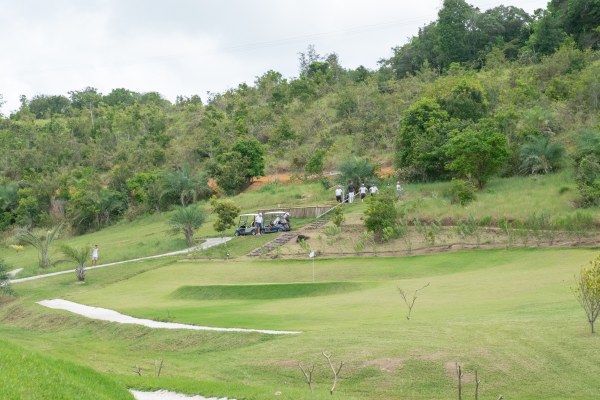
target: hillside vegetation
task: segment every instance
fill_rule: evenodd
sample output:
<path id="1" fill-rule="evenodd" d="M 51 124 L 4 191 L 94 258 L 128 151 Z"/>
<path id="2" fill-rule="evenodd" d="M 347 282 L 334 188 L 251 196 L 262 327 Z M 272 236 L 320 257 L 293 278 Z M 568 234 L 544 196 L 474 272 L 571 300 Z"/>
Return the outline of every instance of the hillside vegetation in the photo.
<path id="1" fill-rule="evenodd" d="M 501 6 L 482 12 L 461 0 L 445 0 L 437 19 L 424 27 L 406 44 L 392 49 L 393 55 L 382 59 L 378 70 L 345 69 L 335 54 L 321 55 L 311 46 L 300 56 L 299 77 L 286 78 L 276 71 L 267 71 L 251 85 L 241 84 L 237 88 L 202 99 L 197 96 L 178 98 L 174 105 L 156 93 L 139 93 L 118 87 L 105 95 L 90 87 L 69 92 L 69 96 L 46 94 L 22 99 L 21 109 L 0 120 L 0 209 L 0 228 L 48 226 L 66 218 L 75 233 L 100 229 L 126 216 L 130 221 L 143 214 L 166 210 L 175 205 L 186 206 L 216 193 L 231 194 L 241 191 L 257 176 L 286 172 L 297 176 L 316 175 L 362 159 L 375 167 L 394 166 L 394 178 L 409 182 L 467 179 L 479 190 L 494 176 L 542 174 L 573 166 L 573 180 L 577 188 L 576 206 L 597 205 L 600 150 L 598 115 L 600 108 L 600 65 L 597 3 L 589 0 L 555 0 L 531 16 L 516 7 Z M 367 180 L 371 175 L 355 175 Z"/>

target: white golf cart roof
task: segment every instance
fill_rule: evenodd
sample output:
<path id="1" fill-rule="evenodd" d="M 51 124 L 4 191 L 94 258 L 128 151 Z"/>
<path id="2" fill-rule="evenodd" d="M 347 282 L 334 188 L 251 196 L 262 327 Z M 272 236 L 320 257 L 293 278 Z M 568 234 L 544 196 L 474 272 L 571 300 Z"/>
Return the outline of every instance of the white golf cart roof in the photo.
<path id="1" fill-rule="evenodd" d="M 255 217 L 259 215 L 260 214 L 254 213 L 250 213 L 248 214 L 240 214 L 239 217 L 244 217 L 251 216 Z"/>

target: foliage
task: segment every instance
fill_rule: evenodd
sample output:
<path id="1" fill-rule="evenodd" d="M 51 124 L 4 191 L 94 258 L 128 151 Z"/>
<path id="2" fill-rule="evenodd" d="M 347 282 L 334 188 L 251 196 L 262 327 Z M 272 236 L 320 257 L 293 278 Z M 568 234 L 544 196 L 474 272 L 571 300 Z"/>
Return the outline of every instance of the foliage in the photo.
<path id="1" fill-rule="evenodd" d="M 332 223 L 336 226 L 339 227 L 343 224 L 345 220 L 345 216 L 342 207 L 338 206 L 333 209 L 331 219 Z"/>
<path id="2" fill-rule="evenodd" d="M 594 260 L 590 261 L 590 267 L 581 269 L 579 276 L 577 279 L 577 285 L 575 289 L 575 293 L 578 300 L 585 312 L 591 329 L 591 334 L 595 333 L 595 322 L 600 312 L 600 256 L 597 256 Z"/>
<path id="3" fill-rule="evenodd" d="M 177 205 L 188 205 L 211 194 L 206 183 L 215 181 L 223 194 L 237 194 L 264 173 L 320 174 L 327 165 L 339 166 L 342 161 L 357 157 L 374 165 L 388 165 L 393 161 L 399 175 L 413 182 L 429 182 L 473 175 L 462 166 L 446 167 L 457 161 L 446 152 L 446 145 L 458 132 L 488 130 L 480 127 L 493 121 L 493 131 L 505 136 L 510 150 L 509 160 L 500 171 L 504 177 L 520 173 L 555 171 L 560 165 L 560 142 L 570 151 L 586 130 L 597 130 L 600 106 L 598 4 L 591 0 L 553 1 L 531 16 L 519 7 L 499 6 L 482 11 L 462 0 L 443 0 L 436 20 L 421 28 L 403 45 L 393 48 L 389 58 L 380 60 L 380 69 L 343 68 L 335 54 L 320 55 L 312 45 L 300 55 L 299 77 L 284 79 L 281 73 L 270 70 L 255 79 L 254 85 L 243 84 L 222 93 L 211 93 L 204 101 L 198 96 L 180 97 L 172 104 L 155 92 L 141 93 L 118 87 L 104 94 L 92 86 L 69 92 L 68 96 L 47 94 L 21 98 L 21 108 L 8 117 L 0 116 L 0 228 L 9 229 L 16 225 L 31 227 L 50 225 L 51 219 L 67 217 L 77 234 L 106 227 L 126 215 L 131 218 Z M 592 204 L 597 194 L 593 184 L 580 184 L 581 205 Z M 576 171 L 585 155 L 574 155 Z M 342 180 L 361 180 L 363 173 Z"/>
<path id="4" fill-rule="evenodd" d="M 479 189 L 483 188 L 491 176 L 499 170 L 508 156 L 507 142 L 505 136 L 490 129 L 482 126 L 479 130 L 468 128 L 460 132 L 455 132 L 450 138 L 445 147 L 447 156 L 450 160 L 447 165 L 448 170 L 458 173 L 461 176 L 470 179 Z"/>
<path id="5" fill-rule="evenodd" d="M 10 285 L 10 278 L 8 274 L 8 269 L 7 265 L 4 260 L 0 258 L 0 293 L 7 295 L 9 295 L 13 293 L 13 291 Z"/>
<path id="6" fill-rule="evenodd" d="M 75 270 L 78 281 L 85 281 L 85 266 L 86 262 L 90 259 L 91 254 L 91 250 L 89 246 L 85 246 L 78 249 L 74 247 L 67 245 L 61 245 L 61 251 L 66 258 L 66 261 L 70 261 L 76 264 L 76 270 Z"/>
<path id="7" fill-rule="evenodd" d="M 38 266 L 41 268 L 49 268 L 53 263 L 49 253 L 52 243 L 57 239 L 60 232 L 64 225 L 61 223 L 45 234 L 47 235 L 38 236 L 29 231 L 22 231 L 17 234 L 17 240 L 18 242 L 30 245 L 38 251 Z"/>
<path id="8" fill-rule="evenodd" d="M 460 204 L 462 207 L 470 203 L 476 199 L 476 188 L 471 181 L 465 180 L 456 179 L 452 179 L 448 192 L 450 199 L 451 204 Z"/>
<path id="9" fill-rule="evenodd" d="M 364 221 L 365 226 L 368 232 L 373 232 L 376 241 L 382 241 L 384 238 L 384 230 L 387 228 L 392 228 L 396 225 L 396 221 L 398 217 L 398 213 L 396 207 L 395 208 L 396 197 L 392 191 L 383 190 L 376 196 L 370 196 L 367 200 L 367 209 L 365 210 Z"/>
<path id="10" fill-rule="evenodd" d="M 520 169 L 524 174 L 546 174 L 559 169 L 566 153 L 564 146 L 559 143 L 551 143 L 549 138 L 545 137 L 531 137 L 528 142 L 524 143 L 520 149 L 521 164 Z"/>
<path id="11" fill-rule="evenodd" d="M 173 233 L 183 232 L 188 246 L 191 247 L 194 245 L 194 234 L 196 229 L 197 229 L 206 221 L 207 217 L 203 209 L 194 205 L 183 207 L 177 207 L 174 211 L 169 220 L 169 224 Z"/>
<path id="12" fill-rule="evenodd" d="M 376 167 L 367 160 L 368 159 L 355 157 L 343 161 L 339 166 L 340 175 L 338 177 L 338 181 L 343 184 L 353 181 L 356 187 L 359 182 L 365 182 L 374 177 L 376 173 Z"/>
<path id="13" fill-rule="evenodd" d="M 161 194 L 161 199 L 168 198 L 176 198 L 183 207 L 195 202 L 200 198 L 207 198 L 210 192 L 206 175 L 202 173 L 194 173 L 189 165 L 187 165 L 182 168 L 177 170 L 164 173 L 161 178 L 161 182 L 163 190 Z"/>
<path id="14" fill-rule="evenodd" d="M 447 141 L 449 125 L 449 117 L 447 112 L 443 110 L 437 101 L 433 99 L 425 98 L 413 104 L 403 115 L 399 135 L 396 142 L 395 167 L 400 168 L 412 168 L 415 172 L 410 176 L 406 177 L 412 181 L 427 181 L 444 178 L 446 156 L 442 147 Z"/>
<path id="15" fill-rule="evenodd" d="M 323 173 L 325 157 L 327 150 L 323 148 L 319 148 L 312 154 L 304 168 L 305 173 L 309 175 L 320 175 Z"/>
<path id="16" fill-rule="evenodd" d="M 235 226 L 236 220 L 241 210 L 233 201 L 229 200 L 217 200 L 214 196 L 211 200 L 212 213 L 216 214 L 217 218 L 213 225 L 215 230 L 220 233 Z"/>

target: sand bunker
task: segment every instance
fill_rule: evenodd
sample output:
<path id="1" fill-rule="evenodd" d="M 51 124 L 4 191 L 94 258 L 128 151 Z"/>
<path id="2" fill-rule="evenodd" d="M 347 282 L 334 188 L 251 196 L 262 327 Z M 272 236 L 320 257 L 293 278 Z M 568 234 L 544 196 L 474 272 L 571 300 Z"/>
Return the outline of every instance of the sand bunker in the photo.
<path id="1" fill-rule="evenodd" d="M 234 328 L 225 328 L 191 325 L 178 323 L 162 322 L 146 319 L 137 318 L 121 314 L 115 311 L 103 308 L 89 306 L 61 299 L 55 299 L 51 300 L 44 300 L 37 303 L 48 308 L 59 309 L 69 311 L 89 318 L 112 322 L 141 325 L 152 328 L 167 329 L 177 329 L 198 330 L 211 331 L 234 332 L 259 333 L 275 335 L 298 334 L 303 332 L 297 331 L 283 331 L 254 329 Z"/>
<path id="2" fill-rule="evenodd" d="M 226 398 L 220 398 L 212 397 L 208 398 L 197 395 L 195 396 L 190 396 L 173 392 L 161 390 L 153 392 L 144 392 L 133 390 L 129 390 L 134 396 L 136 400 L 229 400 Z M 231 400 L 236 400 L 234 399 L 228 399 Z"/>

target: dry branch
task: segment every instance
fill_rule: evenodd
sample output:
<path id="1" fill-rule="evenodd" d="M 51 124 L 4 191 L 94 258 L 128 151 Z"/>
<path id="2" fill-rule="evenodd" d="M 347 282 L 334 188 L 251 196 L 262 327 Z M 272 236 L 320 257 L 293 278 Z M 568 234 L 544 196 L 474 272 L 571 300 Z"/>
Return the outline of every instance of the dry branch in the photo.
<path id="1" fill-rule="evenodd" d="M 410 320 L 411 313 L 417 297 L 417 293 L 430 285 L 430 282 L 424 286 L 414 291 L 413 294 L 412 300 L 407 299 L 407 294 L 402 288 L 398 287 L 398 288 L 400 295 L 403 299 L 408 308 L 407 320 Z"/>
<path id="2" fill-rule="evenodd" d="M 337 370 L 336 370 L 331 361 L 331 355 L 323 351 L 323 355 L 327 360 L 333 372 L 333 382 L 332 386 L 330 390 L 330 394 L 333 395 L 337 382 L 337 379 L 342 368 L 344 364 L 342 360 L 339 366 Z"/>
<path id="3" fill-rule="evenodd" d="M 303 367 L 299 362 L 298 364 L 299 368 L 300 368 L 304 375 L 311 391 L 312 392 L 313 391 L 312 380 L 313 373 L 315 368 L 315 364 L 313 364 L 311 368 L 306 370 Z"/>

